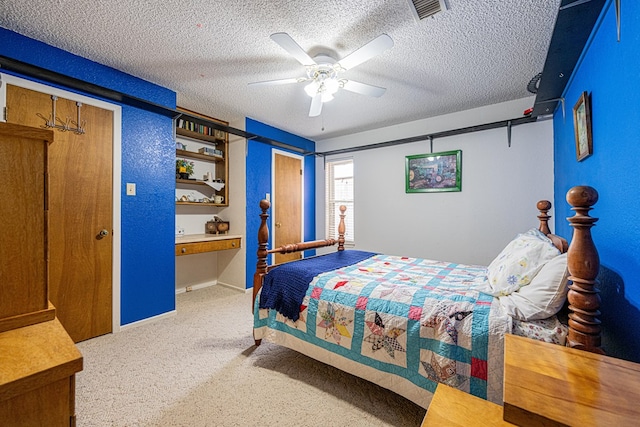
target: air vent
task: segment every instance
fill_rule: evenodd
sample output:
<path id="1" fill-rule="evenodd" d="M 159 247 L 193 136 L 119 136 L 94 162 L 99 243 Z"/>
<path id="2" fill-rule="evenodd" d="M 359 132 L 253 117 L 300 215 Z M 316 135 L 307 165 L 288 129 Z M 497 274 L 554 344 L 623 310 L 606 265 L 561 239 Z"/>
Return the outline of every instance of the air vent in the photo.
<path id="1" fill-rule="evenodd" d="M 408 0 L 411 6 L 414 17 L 418 22 L 429 17 L 434 15 L 444 10 L 447 10 L 448 8 L 446 0 Z"/>

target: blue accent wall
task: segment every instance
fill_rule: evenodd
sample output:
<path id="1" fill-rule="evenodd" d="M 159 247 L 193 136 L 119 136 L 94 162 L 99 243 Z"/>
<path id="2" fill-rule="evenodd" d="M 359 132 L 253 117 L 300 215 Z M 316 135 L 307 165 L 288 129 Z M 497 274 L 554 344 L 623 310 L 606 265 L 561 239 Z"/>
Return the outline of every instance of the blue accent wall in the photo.
<path id="1" fill-rule="evenodd" d="M 175 150 L 171 118 L 128 106 L 122 105 L 122 119 L 121 234 L 121 324 L 126 324 L 175 310 L 175 258 L 174 254 L 175 214 L 175 177 L 174 172 Z M 173 109 L 176 105 L 176 94 L 170 90 L 4 29 L 0 28 L 0 55 L 24 62 L 149 101 Z M 126 182 L 137 183 L 137 194 L 134 198 L 125 196 Z M 35 81 L 39 80 L 30 77 L 20 76 Z"/>
<path id="2" fill-rule="evenodd" d="M 563 95 L 566 101 L 566 119 L 560 107 L 554 114 L 555 195 L 556 229 L 558 234 L 570 236 L 573 231 L 564 219 L 573 215 L 565 199 L 566 192 L 574 185 L 591 185 L 599 191 L 599 200 L 590 214 L 600 219 L 592 230 L 592 236 L 600 254 L 601 270 L 598 278 L 602 299 L 603 346 L 608 355 L 640 363 L 640 282 L 638 278 L 640 270 L 640 190 L 640 112 L 638 105 L 640 101 L 640 1 L 622 1 L 621 40 L 617 43 L 615 7 L 614 1 L 610 0 L 605 6 L 588 43 Z M 576 158 L 572 109 L 583 90 L 591 95 L 592 115 L 593 155 L 579 162 Z"/>
<path id="3" fill-rule="evenodd" d="M 260 200 L 264 199 L 266 194 L 272 192 L 272 154 L 273 146 L 248 139 L 248 151 L 246 159 L 246 219 L 246 278 L 247 288 L 251 288 L 257 260 L 256 255 L 258 246 L 257 235 L 260 222 L 259 214 L 261 213 L 259 206 Z M 304 175 L 303 179 L 304 187 L 304 240 L 315 240 L 315 158 L 307 155 L 304 159 Z M 247 132 L 279 141 L 311 152 L 315 151 L 315 142 L 284 131 L 252 119 L 246 118 L 245 128 Z M 306 251 L 305 256 L 311 256 L 315 251 Z M 287 151 L 281 148 L 277 149 Z"/>

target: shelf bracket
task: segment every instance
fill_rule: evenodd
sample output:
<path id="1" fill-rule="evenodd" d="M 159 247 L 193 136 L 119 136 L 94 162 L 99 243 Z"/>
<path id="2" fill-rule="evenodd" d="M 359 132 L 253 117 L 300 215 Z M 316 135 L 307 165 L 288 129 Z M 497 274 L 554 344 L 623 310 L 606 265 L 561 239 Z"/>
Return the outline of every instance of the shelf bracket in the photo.
<path id="1" fill-rule="evenodd" d="M 616 13 L 616 17 L 617 37 L 617 42 L 620 42 L 620 35 L 621 29 L 620 31 L 621 23 L 621 0 L 615 0 Z"/>

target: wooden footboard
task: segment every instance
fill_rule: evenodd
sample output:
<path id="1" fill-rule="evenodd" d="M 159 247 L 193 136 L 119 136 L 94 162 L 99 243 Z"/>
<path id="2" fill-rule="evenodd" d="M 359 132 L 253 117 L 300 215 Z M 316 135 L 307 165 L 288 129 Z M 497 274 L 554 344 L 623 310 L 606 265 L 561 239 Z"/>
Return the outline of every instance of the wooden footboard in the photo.
<path id="1" fill-rule="evenodd" d="M 345 238 L 344 238 L 346 227 L 344 219 L 345 218 L 346 206 L 340 205 L 340 219 L 338 227 L 338 239 L 329 239 L 287 244 L 277 248 L 269 250 L 268 248 L 269 232 L 267 222 L 269 215 L 267 212 L 270 206 L 270 202 L 266 200 L 261 200 L 260 203 L 261 215 L 260 213 L 261 223 L 258 232 L 258 243 L 256 271 L 253 280 L 253 291 L 252 310 L 255 303 L 255 299 L 262 286 L 264 275 L 272 268 L 277 265 L 269 265 L 267 261 L 268 255 L 274 253 L 278 253 L 283 254 L 297 252 L 335 245 L 338 244 L 337 251 L 344 251 Z"/>

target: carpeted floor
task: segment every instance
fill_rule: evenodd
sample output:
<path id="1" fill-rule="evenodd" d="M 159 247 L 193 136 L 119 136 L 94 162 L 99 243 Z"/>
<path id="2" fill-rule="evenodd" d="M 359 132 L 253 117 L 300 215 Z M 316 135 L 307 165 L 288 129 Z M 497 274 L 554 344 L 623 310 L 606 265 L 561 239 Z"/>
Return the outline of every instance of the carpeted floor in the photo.
<path id="1" fill-rule="evenodd" d="M 426 411 L 394 393 L 285 348 L 266 343 L 255 348 L 252 336 L 251 296 L 228 288 L 215 286 L 178 295 L 176 316 L 79 343 L 78 347 L 84 356 L 84 370 L 77 375 L 76 386 L 77 426 L 86 426 L 257 426 L 262 425 L 307 426 L 419 426 Z"/>

